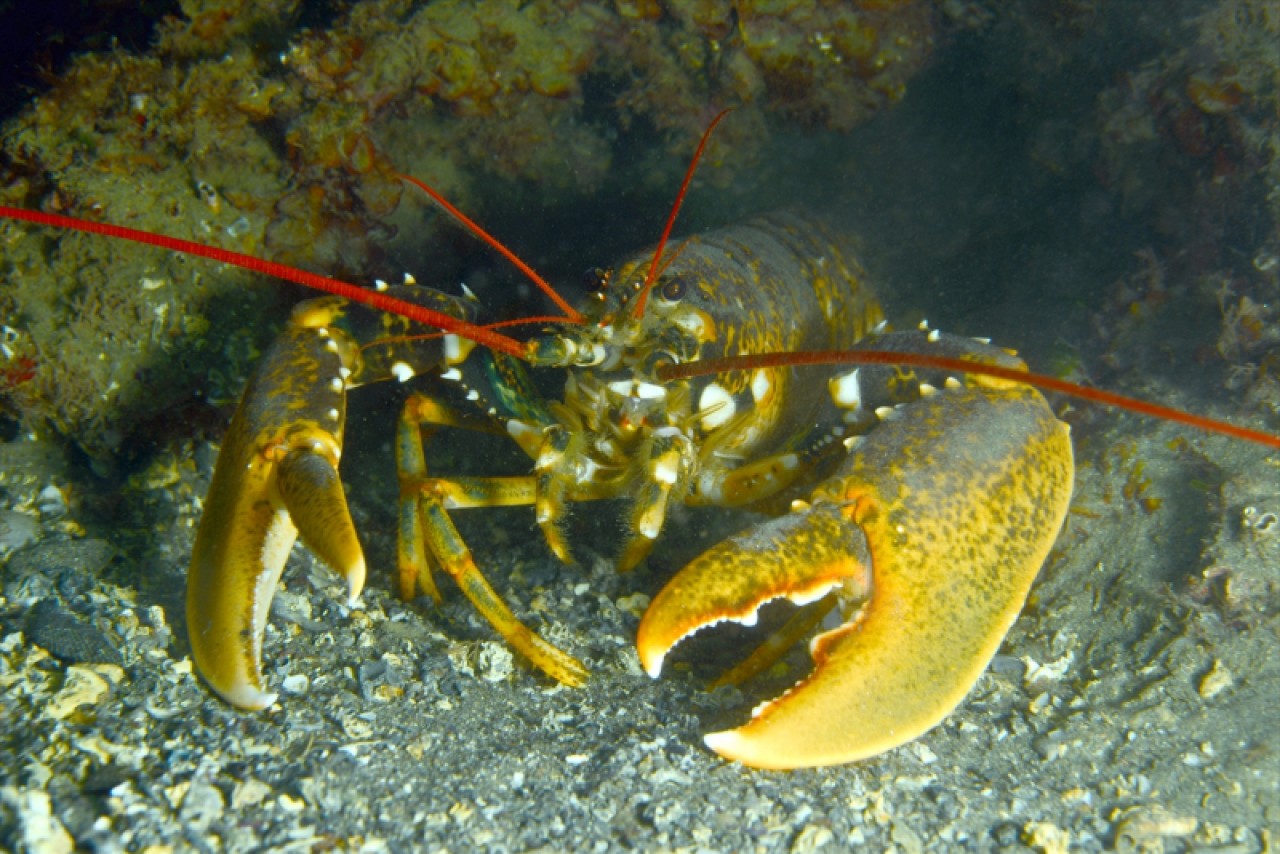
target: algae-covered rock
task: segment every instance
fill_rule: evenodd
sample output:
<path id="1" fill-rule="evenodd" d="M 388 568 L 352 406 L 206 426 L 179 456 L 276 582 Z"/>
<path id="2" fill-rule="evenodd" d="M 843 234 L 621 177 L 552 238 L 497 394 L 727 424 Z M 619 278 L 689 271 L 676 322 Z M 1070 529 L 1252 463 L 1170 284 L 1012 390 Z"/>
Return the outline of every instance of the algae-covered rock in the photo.
<path id="1" fill-rule="evenodd" d="M 737 106 L 708 155 L 717 181 L 750 174 L 756 154 L 775 128 L 849 129 L 898 97 L 930 56 L 944 4 L 923 0 L 848 4 L 706 0 L 665 3 L 471 0 L 373 0 L 352 4 L 326 25 L 295 28 L 296 1 L 183 0 L 182 15 L 159 23 L 154 47 L 145 55 L 118 50 L 82 55 L 4 129 L 0 201 L 169 234 L 357 280 L 366 279 L 401 227 L 420 244 L 434 237 L 426 203 L 401 211 L 403 188 L 396 172 L 412 172 L 434 183 L 464 209 L 480 213 L 503 203 L 493 185 L 537 189 L 539 206 L 551 208 L 593 195 L 672 194 L 698 136 L 719 109 Z M 234 399 L 259 347 L 282 321 L 280 287 L 235 270 L 110 240 L 0 223 L 1 411 L 33 430 L 60 434 L 103 463 L 207 404 L 223 407 Z"/>

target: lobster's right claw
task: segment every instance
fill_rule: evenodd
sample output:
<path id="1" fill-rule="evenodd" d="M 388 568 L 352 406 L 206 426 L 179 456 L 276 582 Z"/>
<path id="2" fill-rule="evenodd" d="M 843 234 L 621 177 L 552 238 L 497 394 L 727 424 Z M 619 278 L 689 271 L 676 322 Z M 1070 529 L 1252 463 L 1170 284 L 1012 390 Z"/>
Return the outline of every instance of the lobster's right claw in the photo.
<path id="1" fill-rule="evenodd" d="M 239 708 L 262 709 L 274 702 L 275 694 L 264 690 L 261 669 L 262 640 L 273 595 L 292 546 L 300 533 L 308 548 L 345 578 L 353 602 L 365 580 L 365 563 L 337 472 L 345 407 L 344 369 L 348 372 L 350 346 L 343 333 L 326 327 L 335 315 L 325 300 L 301 304 L 291 327 L 279 337 L 260 363 L 224 438 L 195 541 L 187 584 L 187 622 L 194 662 L 200 675 L 221 697 Z"/>
<path id="2" fill-rule="evenodd" d="M 760 605 L 779 596 L 807 603 L 835 588 L 867 601 L 853 620 L 813 640 L 814 673 L 783 696 L 758 708 L 748 725 L 706 736 L 708 746 L 725 756 L 757 767 L 790 768 L 832 765 L 870 757 L 914 739 L 940 722 L 962 701 L 988 664 L 1023 605 L 1029 588 L 1062 526 L 1071 492 L 1074 467 L 1067 426 L 1057 421 L 1039 393 L 1027 386 L 986 382 L 942 391 L 905 405 L 866 438 L 804 508 L 786 518 L 768 522 L 710 549 L 679 573 L 655 599 L 640 625 L 638 643 L 642 665 L 655 677 L 669 648 L 697 629 L 726 619 L 751 624 Z"/>

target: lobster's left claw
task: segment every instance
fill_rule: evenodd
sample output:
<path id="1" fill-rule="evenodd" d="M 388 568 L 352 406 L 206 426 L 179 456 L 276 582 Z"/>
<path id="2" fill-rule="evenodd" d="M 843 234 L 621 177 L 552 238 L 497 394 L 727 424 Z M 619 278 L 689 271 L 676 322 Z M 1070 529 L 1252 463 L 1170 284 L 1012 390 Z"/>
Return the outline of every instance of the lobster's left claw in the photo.
<path id="1" fill-rule="evenodd" d="M 746 726 L 706 736 L 707 744 L 722 755 L 757 767 L 790 768 L 831 765 L 870 757 L 909 741 L 936 725 L 962 701 L 991 659 L 1016 616 L 1062 524 L 1071 493 L 1073 466 L 1068 432 L 1034 389 L 1015 387 L 956 387 L 900 407 L 891 421 L 878 427 L 813 496 L 812 506 L 717 545 L 682 570 L 654 600 L 639 629 L 638 646 L 643 667 L 656 676 L 668 649 L 698 628 L 728 619 L 750 624 L 760 604 L 780 596 L 808 602 L 836 587 L 866 600 L 855 619 L 811 642 L 815 671 L 785 695 L 760 707 Z"/>

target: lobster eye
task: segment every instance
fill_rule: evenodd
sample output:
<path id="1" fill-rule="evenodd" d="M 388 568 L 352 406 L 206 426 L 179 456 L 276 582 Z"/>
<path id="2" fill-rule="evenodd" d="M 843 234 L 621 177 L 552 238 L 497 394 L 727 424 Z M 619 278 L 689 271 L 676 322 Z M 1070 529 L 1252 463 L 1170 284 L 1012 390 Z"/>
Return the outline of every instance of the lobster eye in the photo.
<path id="1" fill-rule="evenodd" d="M 609 271 L 599 268 L 592 268 L 585 271 L 582 275 L 582 284 L 585 290 L 589 293 L 598 293 L 607 289 L 610 276 Z"/>
<path id="2" fill-rule="evenodd" d="M 660 293 L 663 299 L 669 302 L 676 302 L 683 298 L 687 290 L 687 285 L 684 279 L 679 277 L 670 279 L 661 286 Z"/>

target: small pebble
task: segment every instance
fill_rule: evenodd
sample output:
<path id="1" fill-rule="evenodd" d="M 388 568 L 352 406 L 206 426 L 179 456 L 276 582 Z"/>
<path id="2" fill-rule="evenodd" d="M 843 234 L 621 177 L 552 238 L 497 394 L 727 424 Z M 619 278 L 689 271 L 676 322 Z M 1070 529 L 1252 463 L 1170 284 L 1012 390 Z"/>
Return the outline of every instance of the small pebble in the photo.
<path id="1" fill-rule="evenodd" d="M 1070 847 L 1070 834 L 1051 822 L 1035 821 L 1027 824 L 1024 829 L 1024 837 L 1027 845 L 1043 854 L 1068 854 Z"/>
<path id="2" fill-rule="evenodd" d="M 642 593 L 636 593 L 621 597 L 616 601 L 615 605 L 620 611 L 630 614 L 638 619 L 642 617 L 649 605 L 651 600 L 649 596 Z"/>
<path id="3" fill-rule="evenodd" d="M 0 555 L 20 549 L 39 538 L 40 528 L 38 520 L 26 514 L 10 510 L 0 510 Z"/>
<path id="4" fill-rule="evenodd" d="M 65 516 L 68 510 L 64 494 L 58 487 L 51 484 L 42 489 L 37 498 L 36 505 L 42 516 L 51 519 L 56 519 Z"/>
<path id="5" fill-rule="evenodd" d="M 192 782 L 183 799 L 178 818 L 197 832 L 204 832 L 217 819 L 221 816 L 225 808 L 225 803 L 222 795 L 218 788 L 205 779 L 197 779 Z"/>
<path id="6" fill-rule="evenodd" d="M 56 693 L 45 708 L 45 715 L 57 720 L 65 719 L 83 705 L 95 705 L 108 695 L 110 686 L 107 680 L 90 668 L 80 665 L 72 665 L 67 668 L 65 681 L 62 688 Z"/>
<path id="7" fill-rule="evenodd" d="M 310 686 L 310 680 L 305 674 L 291 674 L 283 679 L 281 685 L 283 691 L 287 694 L 298 696 L 306 694 Z"/>
<path id="8" fill-rule="evenodd" d="M 231 807 L 236 810 L 249 806 L 254 806 L 262 802 L 272 791 L 271 787 L 256 779 L 251 778 L 242 782 L 237 783 L 233 789 L 231 797 Z"/>
<path id="9" fill-rule="evenodd" d="M 356 716 L 349 716 L 343 719 L 342 726 L 344 731 L 348 737 L 357 740 L 363 740 L 371 738 L 374 734 L 374 728 L 368 721 Z"/>
<path id="10" fill-rule="evenodd" d="M 514 668 L 514 657 L 509 646 L 503 643 L 491 642 L 483 642 L 476 656 L 475 669 L 478 676 L 487 681 L 496 683 L 506 681 L 512 675 Z"/>
<path id="11" fill-rule="evenodd" d="M 822 850 L 834 841 L 834 835 L 830 828 L 819 824 L 808 824 L 800 830 L 792 844 L 790 850 L 794 854 L 805 854 Z"/>
<path id="12" fill-rule="evenodd" d="M 53 813 L 50 797 L 46 792 L 34 789 L 20 789 L 6 786 L 0 789 L 0 801 L 11 810 L 17 826 L 16 843 L 17 850 L 47 854 L 70 854 L 75 849 L 72 837 Z"/>
<path id="13" fill-rule="evenodd" d="M 30 641 L 45 649 L 57 659 L 70 663 L 105 663 L 119 665 L 124 662 L 113 641 L 101 631 L 52 599 L 44 599 L 31 606 L 25 621 L 25 630 Z"/>
<path id="14" fill-rule="evenodd" d="M 291 796 L 287 794 L 281 794 L 277 800 L 279 807 L 286 812 L 293 813 L 301 812 L 305 807 L 305 802 L 300 799 Z"/>
<path id="15" fill-rule="evenodd" d="M 1211 668 L 1201 679 L 1198 686 L 1198 691 L 1201 697 L 1207 700 L 1212 699 L 1224 691 L 1230 689 L 1234 683 L 1233 675 L 1227 667 L 1219 660 L 1215 660 Z"/>
<path id="16" fill-rule="evenodd" d="M 1005 655 L 996 655 L 989 666 L 992 672 L 1017 681 L 1022 681 L 1027 673 L 1028 667 L 1026 662 L 1013 656 Z"/>
<path id="17" fill-rule="evenodd" d="M 9 571 L 16 576 L 36 574 L 44 576 L 71 573 L 87 576 L 96 576 L 116 557 L 117 549 L 106 541 L 101 539 L 88 538 L 73 540 L 46 540 L 11 557 L 8 566 Z"/>

